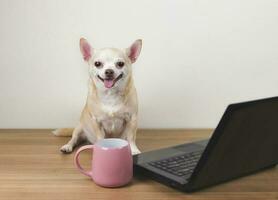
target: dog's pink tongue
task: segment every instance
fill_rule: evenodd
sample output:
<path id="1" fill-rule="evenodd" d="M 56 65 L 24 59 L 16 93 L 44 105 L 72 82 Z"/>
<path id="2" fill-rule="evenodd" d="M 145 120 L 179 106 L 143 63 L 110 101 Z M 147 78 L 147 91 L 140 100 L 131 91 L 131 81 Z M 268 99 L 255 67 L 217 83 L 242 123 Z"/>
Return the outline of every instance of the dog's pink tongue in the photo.
<path id="1" fill-rule="evenodd" d="M 104 80 L 104 84 L 106 88 L 111 88 L 113 86 L 114 82 L 113 80 Z"/>

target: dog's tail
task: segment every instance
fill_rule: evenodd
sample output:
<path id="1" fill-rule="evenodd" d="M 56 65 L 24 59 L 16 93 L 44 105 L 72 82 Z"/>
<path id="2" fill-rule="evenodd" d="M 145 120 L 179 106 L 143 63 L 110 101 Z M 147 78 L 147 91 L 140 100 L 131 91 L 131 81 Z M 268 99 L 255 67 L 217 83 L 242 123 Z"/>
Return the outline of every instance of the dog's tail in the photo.
<path id="1" fill-rule="evenodd" d="M 57 129 L 51 132 L 56 136 L 63 137 L 67 137 L 72 136 L 73 128 L 60 128 L 58 129 Z"/>

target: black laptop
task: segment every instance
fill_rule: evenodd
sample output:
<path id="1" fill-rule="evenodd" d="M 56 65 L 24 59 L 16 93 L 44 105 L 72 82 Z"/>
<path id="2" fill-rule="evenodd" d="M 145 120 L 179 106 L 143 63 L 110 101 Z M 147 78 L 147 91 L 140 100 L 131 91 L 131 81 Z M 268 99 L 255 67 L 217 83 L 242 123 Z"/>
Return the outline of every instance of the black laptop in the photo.
<path id="1" fill-rule="evenodd" d="M 159 182 L 183 191 L 192 192 L 210 186 L 236 178 L 260 171 L 267 168 L 274 167 L 278 162 L 278 96 L 273 98 L 263 99 L 229 105 L 223 115 L 218 125 L 210 139 L 171 147 L 143 153 L 134 156 L 134 167 L 135 175 L 145 175 Z"/>

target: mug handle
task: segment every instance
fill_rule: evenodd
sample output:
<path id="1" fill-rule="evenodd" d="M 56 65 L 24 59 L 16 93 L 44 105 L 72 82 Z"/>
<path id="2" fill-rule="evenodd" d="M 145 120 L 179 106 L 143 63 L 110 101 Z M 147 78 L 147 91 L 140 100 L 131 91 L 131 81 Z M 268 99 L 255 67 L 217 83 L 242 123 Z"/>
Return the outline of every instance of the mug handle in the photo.
<path id="1" fill-rule="evenodd" d="M 80 153 L 85 150 L 89 149 L 93 150 L 94 149 L 94 145 L 86 145 L 81 147 L 80 147 L 77 151 L 74 157 L 74 161 L 76 166 L 80 172 L 87 176 L 92 177 L 92 172 L 90 171 L 85 171 L 81 165 L 80 166 L 79 157 Z"/>

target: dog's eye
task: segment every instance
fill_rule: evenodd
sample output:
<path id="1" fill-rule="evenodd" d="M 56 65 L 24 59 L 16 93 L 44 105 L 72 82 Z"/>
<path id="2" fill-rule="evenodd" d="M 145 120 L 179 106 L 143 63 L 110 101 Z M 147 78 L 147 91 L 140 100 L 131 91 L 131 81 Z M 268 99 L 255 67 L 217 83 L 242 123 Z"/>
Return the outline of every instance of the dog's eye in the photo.
<path id="1" fill-rule="evenodd" d="M 118 68 L 122 68 L 125 64 L 124 62 L 120 61 L 116 63 L 116 65 Z"/>
<path id="2" fill-rule="evenodd" d="M 95 67 L 100 68 L 102 65 L 102 63 L 98 61 L 97 61 L 94 63 Z"/>

